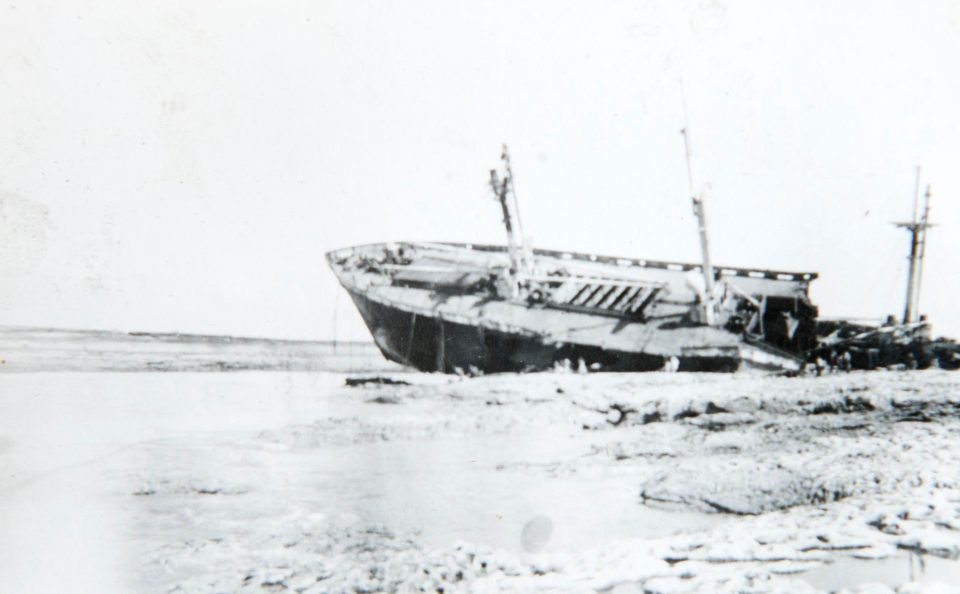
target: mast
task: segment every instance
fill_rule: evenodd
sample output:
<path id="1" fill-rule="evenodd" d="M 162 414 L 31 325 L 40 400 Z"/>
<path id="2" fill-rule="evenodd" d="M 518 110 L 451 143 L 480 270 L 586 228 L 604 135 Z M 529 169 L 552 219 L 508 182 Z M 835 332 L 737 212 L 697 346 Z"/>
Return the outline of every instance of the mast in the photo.
<path id="1" fill-rule="evenodd" d="M 929 223 L 929 217 L 931 190 L 928 183 L 925 194 L 923 215 L 921 220 L 922 232 L 920 239 L 914 304 L 914 317 L 919 320 L 919 314 L 920 298 L 922 286 L 923 270 L 927 241 L 927 229 L 931 226 Z"/>
<path id="2" fill-rule="evenodd" d="M 902 323 L 907 324 L 912 323 L 914 314 L 919 248 L 921 236 L 925 225 L 918 222 L 918 214 L 921 168 L 917 165 L 913 213 L 912 220 L 908 223 L 895 223 L 896 227 L 906 228 L 910 233 L 911 241 L 910 245 L 908 274 L 905 305 Z"/>
<path id="3" fill-rule="evenodd" d="M 524 241 L 519 214 L 519 208 L 513 184 L 513 176 L 507 146 L 503 145 L 501 159 L 504 164 L 505 173 L 503 178 L 501 179 L 496 169 L 490 169 L 490 185 L 500 204 L 508 240 L 508 248 L 511 264 L 511 273 L 521 282 L 531 273 L 530 256 Z M 513 228 L 516 221 L 516 230 Z"/>
<path id="4" fill-rule="evenodd" d="M 496 170 L 491 168 L 490 173 L 490 184 L 501 206 L 503 219 L 507 234 L 508 240 L 508 252 L 510 256 L 511 264 L 511 270 L 516 271 L 521 267 L 517 255 L 516 241 L 514 234 L 511 215 L 507 200 L 507 180 L 501 181 Z"/>
<path id="5" fill-rule="evenodd" d="M 684 140 L 689 187 L 694 213 L 697 218 L 702 260 L 702 267 L 705 291 L 704 302 L 706 324 L 713 326 L 716 322 L 716 315 L 714 297 L 714 288 L 715 274 L 710 258 L 705 210 L 702 196 L 697 196 L 694 191 L 692 179 L 691 154 L 687 129 L 680 130 Z"/>
<path id="6" fill-rule="evenodd" d="M 516 224 L 517 238 L 516 238 L 520 261 L 523 271 L 528 275 L 533 273 L 533 258 L 529 246 L 526 242 L 526 237 L 523 229 L 518 200 L 515 189 L 515 176 L 512 170 L 507 144 L 503 144 L 501 158 L 504 163 L 504 167 L 509 187 L 509 194 Z"/>

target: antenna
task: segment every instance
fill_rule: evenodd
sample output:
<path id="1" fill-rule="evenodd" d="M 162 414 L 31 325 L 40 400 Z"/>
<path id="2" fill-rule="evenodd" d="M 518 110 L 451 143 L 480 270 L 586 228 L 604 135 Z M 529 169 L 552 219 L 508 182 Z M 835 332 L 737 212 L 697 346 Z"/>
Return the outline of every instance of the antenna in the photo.
<path id="1" fill-rule="evenodd" d="M 921 175 L 921 166 L 917 164 L 916 171 L 915 192 L 914 197 L 912 222 L 915 223 L 917 222 L 918 210 L 919 198 Z"/>
<path id="2" fill-rule="evenodd" d="M 688 126 L 687 113 L 687 109 L 685 97 L 685 93 L 682 79 L 680 79 L 681 97 L 683 110 L 684 126 L 681 132 L 684 138 L 684 142 L 688 180 L 688 185 L 690 194 L 693 198 L 695 194 L 693 184 L 691 160 L 692 160 L 687 130 Z"/>

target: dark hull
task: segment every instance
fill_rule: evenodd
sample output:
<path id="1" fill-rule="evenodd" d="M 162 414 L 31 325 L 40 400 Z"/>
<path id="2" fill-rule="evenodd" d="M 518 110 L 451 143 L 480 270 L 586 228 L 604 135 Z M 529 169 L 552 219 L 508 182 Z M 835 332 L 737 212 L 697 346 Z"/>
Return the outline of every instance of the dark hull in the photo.
<path id="1" fill-rule="evenodd" d="M 586 366 L 604 371 L 653 371 L 663 369 L 667 361 L 662 356 L 600 348 L 596 346 L 565 343 L 559 346 L 534 336 L 507 333 L 478 326 L 472 326 L 409 312 L 376 302 L 352 290 L 351 295 L 379 348 L 388 359 L 422 370 L 448 373 L 481 371 L 487 373 L 532 371 L 549 369 L 567 363 L 577 368 L 582 360 Z M 728 357 L 721 356 L 699 357 L 679 357 L 679 371 L 733 372 L 739 369 L 741 361 L 735 352 Z"/>

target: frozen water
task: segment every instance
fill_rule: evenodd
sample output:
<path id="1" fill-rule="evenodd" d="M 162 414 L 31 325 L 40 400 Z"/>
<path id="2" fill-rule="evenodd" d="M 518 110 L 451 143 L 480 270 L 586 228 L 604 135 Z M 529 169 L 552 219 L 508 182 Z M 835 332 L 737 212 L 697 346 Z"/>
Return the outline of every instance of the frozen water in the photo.
<path id="1" fill-rule="evenodd" d="M 923 591 L 918 587 L 932 587 L 938 584 L 945 584 L 960 587 L 960 560 L 923 556 L 899 554 L 894 557 L 881 560 L 871 560 L 848 558 L 838 560 L 833 563 L 810 570 L 804 577 L 810 584 L 824 590 L 836 590 L 853 583 L 880 583 L 893 588 L 909 583 L 915 585 L 917 591 Z"/>
<path id="2" fill-rule="evenodd" d="M 231 373 L 0 373 L 0 591 L 188 592 L 293 590 L 324 591 L 436 589 L 482 591 L 722 591 L 815 592 L 881 581 L 887 588 L 927 588 L 924 575 L 903 573 L 903 547 L 923 552 L 929 577 L 951 581 L 960 544 L 957 375 L 939 372 L 859 374 L 803 379 L 730 376 L 541 374 L 470 379 L 405 373 L 407 384 L 344 387 L 344 375 L 331 373 L 243 372 Z"/>

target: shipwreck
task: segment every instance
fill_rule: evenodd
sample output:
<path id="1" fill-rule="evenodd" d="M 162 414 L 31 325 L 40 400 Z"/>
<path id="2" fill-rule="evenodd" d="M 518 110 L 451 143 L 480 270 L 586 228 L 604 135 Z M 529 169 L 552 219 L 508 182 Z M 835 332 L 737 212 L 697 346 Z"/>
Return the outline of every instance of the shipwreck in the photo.
<path id="1" fill-rule="evenodd" d="M 894 225 L 907 231 L 909 236 L 908 264 L 904 310 L 900 320 L 891 314 L 883 321 L 839 319 L 822 319 L 818 321 L 818 346 L 807 354 L 809 360 L 820 373 L 824 367 L 831 368 L 868 370 L 889 368 L 912 369 L 925 369 L 933 366 L 953 370 L 960 368 L 960 347 L 955 340 L 942 337 L 932 338 L 932 326 L 925 315 L 920 314 L 920 301 L 925 257 L 927 249 L 927 232 L 933 225 L 930 221 L 930 208 L 931 190 L 929 184 L 924 192 L 923 207 L 920 211 L 921 168 L 917 166 L 913 205 L 913 214 L 910 222 L 899 222 Z"/>
<path id="2" fill-rule="evenodd" d="M 418 242 L 381 243 L 335 250 L 327 254 L 328 263 L 355 303 L 381 352 L 390 360 L 425 371 L 471 374 L 544 370 L 558 366 L 605 371 L 734 371 L 750 369 L 793 372 L 803 369 L 810 353 L 818 348 L 818 310 L 809 298 L 809 286 L 818 274 L 714 265 L 710 258 L 703 198 L 690 191 L 698 226 L 703 261 L 692 264 L 534 249 L 525 242 L 509 157 L 505 146 L 501 156 L 503 170 L 490 172 L 490 185 L 501 208 L 507 239 L 505 246 Z"/>

